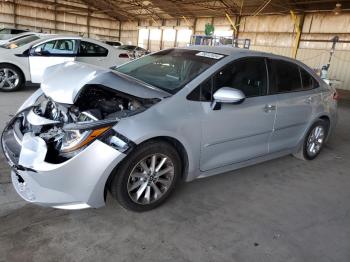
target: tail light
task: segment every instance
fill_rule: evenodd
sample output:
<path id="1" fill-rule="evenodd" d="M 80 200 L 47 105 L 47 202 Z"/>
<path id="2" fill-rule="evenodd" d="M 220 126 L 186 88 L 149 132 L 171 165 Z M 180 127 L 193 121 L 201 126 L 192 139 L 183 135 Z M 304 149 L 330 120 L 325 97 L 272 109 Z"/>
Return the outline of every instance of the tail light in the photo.
<path id="1" fill-rule="evenodd" d="M 129 55 L 126 53 L 121 53 L 120 55 L 119 53 L 119 58 L 129 58 Z"/>
<path id="2" fill-rule="evenodd" d="M 333 95 L 333 99 L 335 100 L 339 100 L 340 98 L 339 94 L 336 90 Z"/>

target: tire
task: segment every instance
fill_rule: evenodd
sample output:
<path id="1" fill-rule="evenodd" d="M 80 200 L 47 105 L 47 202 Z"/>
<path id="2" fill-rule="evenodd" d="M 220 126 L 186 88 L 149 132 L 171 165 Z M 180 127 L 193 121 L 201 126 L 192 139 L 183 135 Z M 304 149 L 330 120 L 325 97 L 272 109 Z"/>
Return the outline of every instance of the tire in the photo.
<path id="1" fill-rule="evenodd" d="M 10 64 L 0 64 L 0 91 L 7 92 L 12 92 L 17 90 L 21 88 L 24 84 L 25 80 L 23 74 L 20 69 L 17 68 L 17 67 Z"/>
<path id="2" fill-rule="evenodd" d="M 294 154 L 295 157 L 302 160 L 312 160 L 316 158 L 320 153 L 321 152 L 326 140 L 328 134 L 329 128 L 329 122 L 325 120 L 319 119 L 310 127 L 298 152 Z M 319 134 L 319 137 L 316 136 L 316 134 Z M 314 143 L 314 146 L 312 146 L 312 143 Z"/>
<path id="3" fill-rule="evenodd" d="M 171 194 L 180 178 L 182 170 L 180 156 L 174 147 L 167 142 L 157 141 L 153 141 L 142 144 L 127 156 L 123 161 L 117 170 L 110 184 L 110 191 L 113 197 L 117 199 L 122 206 L 127 209 L 138 212 L 144 212 L 155 208 L 162 204 Z M 161 168 L 156 172 L 159 165 Z M 154 158 L 154 164 L 152 164 Z"/>

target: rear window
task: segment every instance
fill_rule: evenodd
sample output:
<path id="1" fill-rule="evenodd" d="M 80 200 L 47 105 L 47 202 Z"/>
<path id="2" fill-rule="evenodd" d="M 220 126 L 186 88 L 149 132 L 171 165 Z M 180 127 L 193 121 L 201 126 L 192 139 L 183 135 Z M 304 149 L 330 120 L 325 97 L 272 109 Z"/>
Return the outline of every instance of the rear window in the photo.
<path id="1" fill-rule="evenodd" d="M 82 41 L 81 40 L 78 54 L 78 56 L 85 57 L 106 57 L 108 54 L 108 50 L 105 48 L 101 46 L 90 42 Z"/>
<path id="2" fill-rule="evenodd" d="M 300 67 L 300 71 L 302 82 L 303 88 L 304 90 L 308 90 L 319 87 L 318 86 L 318 84 L 317 80 L 313 79 L 315 78 L 309 74 L 305 69 L 301 68 Z"/>
<path id="3" fill-rule="evenodd" d="M 299 66 L 293 63 L 282 60 L 270 60 L 272 65 L 275 85 L 275 92 L 277 93 L 281 93 L 297 91 L 302 90 L 302 84 L 299 70 Z"/>

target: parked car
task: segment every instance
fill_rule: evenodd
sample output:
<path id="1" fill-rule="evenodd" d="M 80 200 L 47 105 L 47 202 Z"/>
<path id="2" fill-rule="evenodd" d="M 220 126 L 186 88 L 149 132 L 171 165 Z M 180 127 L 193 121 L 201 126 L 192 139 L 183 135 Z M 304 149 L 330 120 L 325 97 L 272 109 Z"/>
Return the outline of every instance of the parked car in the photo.
<path id="1" fill-rule="evenodd" d="M 0 30 L 0 40 L 7 40 L 12 38 L 19 34 L 31 32 L 27 30 L 26 30 L 11 28 L 3 28 L 1 29 Z"/>
<path id="2" fill-rule="evenodd" d="M 149 51 L 143 48 L 133 45 L 122 45 L 117 48 L 123 50 L 124 50 L 128 52 L 129 56 L 133 59 L 138 58 L 150 53 Z"/>
<path id="3" fill-rule="evenodd" d="M 6 34 L 8 35 L 9 34 L 15 35 L 13 34 L 18 34 L 26 32 L 29 32 L 29 30 L 24 29 L 8 28 L 4 27 L 6 28 L 2 28 L 0 29 L 0 33 L 1 35 Z"/>
<path id="4" fill-rule="evenodd" d="M 36 35 L 40 36 L 38 35 L 41 35 L 33 32 L 24 32 L 26 33 L 15 34 L 17 35 L 12 35 L 11 38 L 10 38 L 3 40 L 0 39 L 0 46 L 3 45 L 4 45 L 17 40 L 30 36 Z"/>
<path id="5" fill-rule="evenodd" d="M 118 47 L 122 45 L 123 45 L 123 43 L 119 41 L 105 41 L 105 43 L 112 46 L 117 48 Z"/>
<path id="6" fill-rule="evenodd" d="M 2 136 L 2 146 L 12 169 L 11 173 L 13 186 L 25 200 L 42 205 L 65 209 L 96 208 L 104 205 L 107 189 L 126 208 L 136 211 L 144 211 L 154 208 L 164 202 L 180 180 L 188 181 L 214 175 L 290 154 L 306 160 L 312 160 L 319 154 L 335 126 L 337 114 L 337 93 L 309 68 L 298 61 L 275 55 L 234 48 L 194 46 L 180 49 L 170 49 L 157 52 L 109 70 L 72 62 L 47 69 L 41 88 L 24 103 L 5 129 Z"/>
<path id="7" fill-rule="evenodd" d="M 22 87 L 25 82 L 37 83 L 41 83 L 43 74 L 46 68 L 58 64 L 69 61 L 77 61 L 104 67 L 109 67 L 121 64 L 131 60 L 125 51 L 116 49 L 108 45 L 96 40 L 86 38 L 67 36 L 52 35 L 40 38 L 36 36 L 31 36 L 11 42 L 4 46 L 0 46 L 0 91 L 14 91 Z"/>
<path id="8" fill-rule="evenodd" d="M 27 32 L 31 32 L 28 30 L 24 29 L 8 28 L 4 27 L 6 28 L 1 28 L 0 31 L 0 40 L 4 35 L 9 36 L 14 35 Z"/>

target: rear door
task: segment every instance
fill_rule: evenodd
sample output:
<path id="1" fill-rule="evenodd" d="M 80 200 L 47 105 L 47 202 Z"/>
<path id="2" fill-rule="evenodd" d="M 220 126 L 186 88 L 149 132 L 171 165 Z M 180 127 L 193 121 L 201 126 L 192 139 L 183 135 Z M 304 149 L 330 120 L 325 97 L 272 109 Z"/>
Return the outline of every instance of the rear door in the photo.
<path id="1" fill-rule="evenodd" d="M 116 64 L 115 62 L 116 58 L 114 58 L 112 53 L 114 53 L 113 50 L 107 49 L 107 48 L 92 42 L 90 42 L 86 40 L 81 40 L 79 46 L 77 57 L 77 61 L 104 67 L 110 67 Z"/>
<path id="2" fill-rule="evenodd" d="M 269 61 L 270 67 L 272 92 L 277 95 L 277 113 L 274 128 L 269 145 L 270 152 L 277 152 L 282 150 L 295 148 L 303 135 L 311 118 L 313 111 L 313 107 L 318 100 L 317 96 L 318 96 L 314 89 L 317 82 L 306 71 L 296 64 L 285 60 L 270 59 Z"/>
<path id="3" fill-rule="evenodd" d="M 53 40 L 50 40 L 35 46 L 30 50 L 29 60 L 31 79 L 32 83 L 41 83 L 43 74 L 46 68 L 58 64 L 75 60 L 76 54 L 77 44 L 77 40 L 73 39 L 57 39 Z"/>

